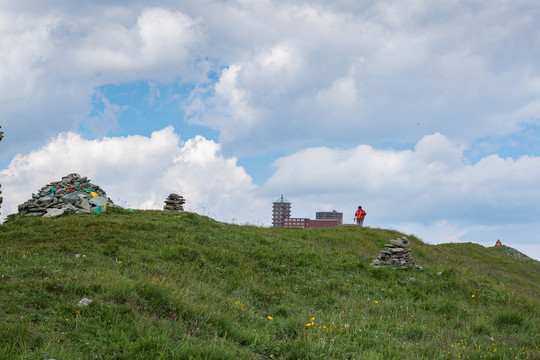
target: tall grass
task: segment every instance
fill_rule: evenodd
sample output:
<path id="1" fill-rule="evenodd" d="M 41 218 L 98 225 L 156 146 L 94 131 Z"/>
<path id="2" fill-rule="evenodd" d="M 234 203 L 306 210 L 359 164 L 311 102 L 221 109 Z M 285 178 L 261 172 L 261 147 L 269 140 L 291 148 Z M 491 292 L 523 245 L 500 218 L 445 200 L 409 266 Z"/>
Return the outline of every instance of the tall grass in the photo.
<path id="1" fill-rule="evenodd" d="M 349 227 L 322 229 L 303 229 L 263 228 L 225 224 L 191 213 L 117 210 L 98 215 L 65 216 L 53 219 L 29 218 L 12 220 L 0 227 L 0 340 L 0 359 L 406 359 L 540 359 L 540 272 L 535 261 L 525 261 L 473 244 L 428 245 L 411 236 L 413 258 L 425 270 L 374 268 L 369 265 L 391 238 L 404 235 L 392 230 Z M 77 302 L 85 297 L 94 300 L 88 306 L 78 307 Z"/>

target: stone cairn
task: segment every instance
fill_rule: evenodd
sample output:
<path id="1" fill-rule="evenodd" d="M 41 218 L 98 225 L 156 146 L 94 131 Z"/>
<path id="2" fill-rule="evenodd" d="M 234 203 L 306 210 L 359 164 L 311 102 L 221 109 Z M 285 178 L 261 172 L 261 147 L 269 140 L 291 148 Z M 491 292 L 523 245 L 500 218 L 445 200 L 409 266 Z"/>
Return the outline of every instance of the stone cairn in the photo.
<path id="1" fill-rule="evenodd" d="M 61 181 L 53 182 L 41 188 L 37 194 L 31 194 L 33 198 L 18 206 L 19 215 L 30 216 L 34 216 L 53 217 L 61 215 L 67 212 L 82 213 L 100 213 L 105 210 L 107 206 L 114 206 L 112 200 L 107 197 L 105 192 L 100 187 L 90 183 L 90 180 L 86 177 L 81 177 L 79 174 L 73 173 L 63 177 Z"/>
<path id="2" fill-rule="evenodd" d="M 1 130 L 0 133 L 0 142 L 1 142 L 3 138 L 3 134 L 4 134 Z M 0 207 L 3 201 L 3 198 L 0 196 L 0 197 Z M 0 194 L 1 195 L 2 194 L 1 187 L 1 183 L 0 185 Z M 1 125 L 0 127 L 1 129 Z"/>
<path id="3" fill-rule="evenodd" d="M 180 211 L 184 211 L 183 205 L 185 201 L 183 197 L 177 194 L 171 193 L 167 198 L 165 201 L 164 211 L 165 210 Z"/>
<path id="4" fill-rule="evenodd" d="M 404 237 L 390 240 L 390 244 L 385 244 L 386 249 L 382 250 L 380 255 L 371 263 L 372 266 L 391 265 L 395 268 L 410 266 L 422 268 L 415 264 L 410 253 L 411 249 L 408 249 L 410 243 L 407 237 L 403 236 Z"/>

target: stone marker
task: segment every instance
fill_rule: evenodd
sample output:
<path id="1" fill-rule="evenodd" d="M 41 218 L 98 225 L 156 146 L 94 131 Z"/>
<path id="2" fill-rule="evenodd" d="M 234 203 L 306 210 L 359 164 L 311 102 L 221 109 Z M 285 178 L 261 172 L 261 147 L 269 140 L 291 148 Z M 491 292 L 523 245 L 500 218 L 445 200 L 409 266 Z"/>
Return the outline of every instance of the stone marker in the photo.
<path id="1" fill-rule="evenodd" d="M 182 211 L 184 210 L 183 205 L 185 201 L 183 197 L 177 194 L 172 193 L 166 198 L 165 203 L 164 210 Z"/>
<path id="2" fill-rule="evenodd" d="M 79 174 L 73 173 L 63 177 L 60 181 L 50 183 L 39 190 L 36 194 L 32 194 L 32 198 L 24 203 L 18 206 L 18 214 L 25 216 L 32 216 L 55 217 L 63 214 L 72 212 L 77 213 L 99 213 L 106 210 L 108 206 L 115 206 L 112 201 L 100 187 L 91 183 L 87 177 L 81 177 Z"/>
<path id="3" fill-rule="evenodd" d="M 391 265 L 396 268 L 411 266 L 421 269 L 423 268 L 415 264 L 410 253 L 411 249 L 407 249 L 410 245 L 408 238 L 404 236 L 400 238 L 390 240 L 390 244 L 385 244 L 386 249 L 382 250 L 380 255 L 370 264 L 376 267 L 383 265 Z"/>

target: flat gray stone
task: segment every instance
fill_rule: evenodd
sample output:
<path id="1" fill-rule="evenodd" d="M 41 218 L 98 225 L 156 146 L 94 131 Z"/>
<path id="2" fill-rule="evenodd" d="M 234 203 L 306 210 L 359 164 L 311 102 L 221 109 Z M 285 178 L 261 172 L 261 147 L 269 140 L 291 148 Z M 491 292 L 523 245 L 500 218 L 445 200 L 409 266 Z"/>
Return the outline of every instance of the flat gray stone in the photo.
<path id="1" fill-rule="evenodd" d="M 89 204 L 97 207 L 105 205 L 109 200 L 106 198 L 102 196 L 98 196 L 89 200 Z"/>
<path id="2" fill-rule="evenodd" d="M 51 218 L 59 216 L 64 214 L 66 212 L 62 209 L 51 208 L 49 209 L 48 209 L 46 214 L 43 215 L 43 217 L 47 218 Z"/>
<path id="3" fill-rule="evenodd" d="M 80 207 L 85 210 L 89 212 L 90 210 L 91 212 L 91 206 L 88 199 L 85 198 L 81 200 Z"/>
<path id="4" fill-rule="evenodd" d="M 398 239 L 392 239 L 394 240 L 390 240 L 390 243 L 395 246 L 400 247 L 408 247 L 409 245 L 409 244 L 408 240 Z"/>
<path id="5" fill-rule="evenodd" d="M 35 216 L 41 216 L 45 213 L 43 212 L 29 212 L 24 215 L 28 217 Z"/>
<path id="6" fill-rule="evenodd" d="M 51 195 L 43 196 L 38 199 L 39 202 L 43 203 L 52 202 L 54 197 L 52 194 Z"/>
<path id="7" fill-rule="evenodd" d="M 79 208 L 69 203 L 62 205 L 62 209 L 66 212 L 76 212 L 80 209 Z"/>
<path id="8" fill-rule="evenodd" d="M 81 200 L 86 199 L 91 199 L 92 197 L 92 195 L 90 193 L 86 192 L 80 192 L 79 191 L 78 196 Z"/>
<path id="9" fill-rule="evenodd" d="M 71 192 L 67 194 L 66 194 L 61 197 L 61 200 L 66 203 L 74 204 L 80 201 L 80 199 L 77 192 Z"/>
<path id="10" fill-rule="evenodd" d="M 84 298 L 80 300 L 77 304 L 77 306 L 87 306 L 93 301 L 92 299 Z"/>

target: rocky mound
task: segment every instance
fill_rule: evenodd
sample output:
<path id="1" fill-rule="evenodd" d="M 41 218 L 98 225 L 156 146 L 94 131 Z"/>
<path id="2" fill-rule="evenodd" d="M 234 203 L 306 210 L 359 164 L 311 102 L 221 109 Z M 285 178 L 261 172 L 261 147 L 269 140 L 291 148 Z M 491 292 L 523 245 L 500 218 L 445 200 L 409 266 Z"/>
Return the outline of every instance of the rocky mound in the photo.
<path id="1" fill-rule="evenodd" d="M 63 177 L 60 181 L 50 183 L 39 190 L 36 194 L 31 194 L 33 198 L 18 206 L 19 215 L 30 216 L 34 216 L 53 217 L 61 215 L 67 212 L 82 213 L 99 213 L 105 210 L 107 206 L 114 206 L 113 202 L 107 196 L 105 192 L 98 186 L 91 183 L 87 177 L 81 177 L 79 174 L 73 173 Z"/>
<path id="2" fill-rule="evenodd" d="M 411 250 L 408 248 L 410 243 L 407 237 L 403 236 L 404 237 L 390 240 L 390 244 L 385 244 L 386 249 L 382 250 L 380 255 L 371 263 L 372 266 L 391 265 L 396 268 L 411 266 L 422 269 L 422 268 L 415 264 L 410 253 Z"/>

